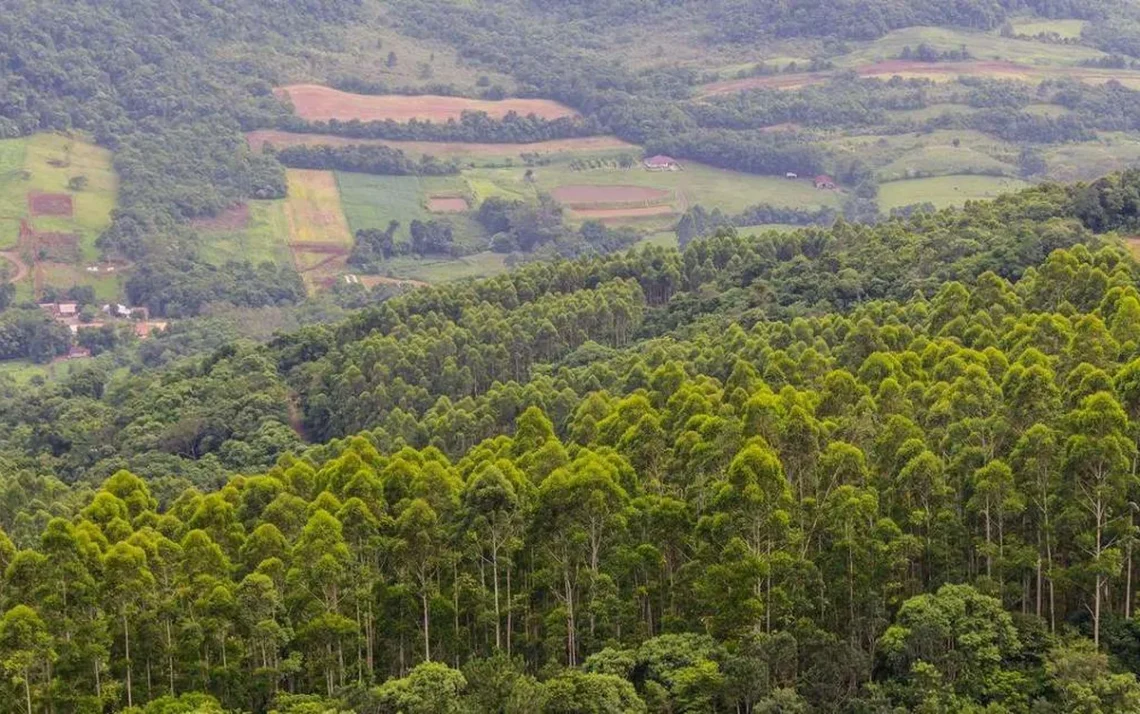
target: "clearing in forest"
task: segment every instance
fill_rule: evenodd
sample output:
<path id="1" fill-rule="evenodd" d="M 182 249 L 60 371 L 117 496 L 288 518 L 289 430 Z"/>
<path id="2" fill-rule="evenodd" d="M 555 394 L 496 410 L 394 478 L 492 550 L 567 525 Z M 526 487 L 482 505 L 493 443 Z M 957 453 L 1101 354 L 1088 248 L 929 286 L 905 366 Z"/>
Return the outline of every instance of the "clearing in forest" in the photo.
<path id="1" fill-rule="evenodd" d="M 121 298 L 121 275 L 104 275 L 85 268 L 99 262 L 99 252 L 94 242 L 110 224 L 112 211 L 116 203 L 118 183 L 111 162 L 111 153 L 76 136 L 60 134 L 38 134 L 28 137 L 0 141 L 0 250 L 15 251 L 27 269 L 16 271 L 21 280 L 16 289 L 21 299 L 35 298 L 35 288 L 49 285 L 60 288 L 90 284 L 101 298 L 117 299 Z"/>
<path id="2" fill-rule="evenodd" d="M 278 200 L 254 201 L 227 210 L 215 218 L 194 221 L 193 225 L 199 230 L 202 240 L 201 255 L 204 260 L 219 266 L 231 261 L 248 261 L 255 265 L 267 261 L 282 265 L 292 264 L 292 256 L 288 247 L 289 227 L 285 214 L 286 199 Z"/>
<path id="3" fill-rule="evenodd" d="M 495 101 L 433 95 L 364 95 L 345 92 L 321 85 L 299 84 L 276 89 L 278 97 L 290 99 L 298 116 L 309 121 L 349 120 L 407 122 L 413 120 L 444 122 L 450 119 L 459 120 L 464 111 L 481 111 L 498 120 L 512 111 L 523 116 L 531 114 L 547 119 L 576 116 L 574 110 L 555 101 L 542 99 L 507 99 Z"/>
<path id="4" fill-rule="evenodd" d="M 952 175 L 887 182 L 880 185 L 879 202 L 881 211 L 888 212 L 893 208 L 929 202 L 939 209 L 963 204 L 968 200 L 989 199 L 1028 187 L 1028 183 L 1019 179 L 994 176 Z"/>

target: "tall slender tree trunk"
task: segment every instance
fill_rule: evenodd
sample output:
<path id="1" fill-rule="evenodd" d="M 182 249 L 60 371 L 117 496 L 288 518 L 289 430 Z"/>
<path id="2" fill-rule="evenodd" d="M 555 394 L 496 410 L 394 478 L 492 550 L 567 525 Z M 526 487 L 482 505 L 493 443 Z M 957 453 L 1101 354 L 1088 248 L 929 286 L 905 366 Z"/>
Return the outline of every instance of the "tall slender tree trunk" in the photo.
<path id="1" fill-rule="evenodd" d="M 31 675 L 29 667 L 24 669 L 24 685 L 27 710 L 28 714 L 33 714 L 31 694 L 30 693 L 30 681 Z"/>
<path id="2" fill-rule="evenodd" d="M 1099 649 L 1100 620 L 1102 593 L 1102 575 L 1098 572 L 1095 579 L 1094 610 L 1093 616 L 1094 624 L 1094 645 Z M 1099 569 L 1100 564 L 1102 547 L 1103 521 L 1101 501 L 1098 497 L 1096 505 L 1096 516 L 1095 562 Z"/>
<path id="3" fill-rule="evenodd" d="M 576 666 L 576 651 L 575 620 L 573 596 L 572 586 L 570 580 L 569 570 L 564 571 L 564 583 L 567 614 L 567 640 L 568 664 L 571 668 Z"/>
<path id="4" fill-rule="evenodd" d="M 430 633 L 429 635 L 430 621 L 429 608 L 426 587 L 421 594 L 422 608 L 423 637 L 424 641 L 425 661 L 431 661 L 430 642 Z"/>
<path id="5" fill-rule="evenodd" d="M 122 621 L 124 634 L 125 656 L 127 664 L 126 681 L 126 690 L 128 707 L 133 707 L 132 688 L 132 666 L 130 652 L 129 630 L 126 615 L 122 614 Z"/>
<path id="6" fill-rule="evenodd" d="M 496 540 L 492 541 L 492 570 L 494 601 L 495 619 L 495 648 L 497 653 L 502 648 L 501 636 L 501 619 L 499 585 L 498 556 L 498 544 Z"/>
<path id="7" fill-rule="evenodd" d="M 511 587 L 511 572 L 512 568 L 508 566 L 506 576 L 507 619 L 506 624 L 506 650 L 508 658 L 511 656 L 512 637 L 512 615 L 513 613 Z"/>

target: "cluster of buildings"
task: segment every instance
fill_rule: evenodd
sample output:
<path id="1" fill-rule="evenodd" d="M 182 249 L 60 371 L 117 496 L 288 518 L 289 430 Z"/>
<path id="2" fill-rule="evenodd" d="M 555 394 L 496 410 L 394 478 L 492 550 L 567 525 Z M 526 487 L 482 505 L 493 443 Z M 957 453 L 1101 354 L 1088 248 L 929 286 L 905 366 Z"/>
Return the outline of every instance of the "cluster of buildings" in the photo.
<path id="1" fill-rule="evenodd" d="M 101 307 L 99 316 L 88 319 L 84 319 L 80 304 L 76 302 L 39 303 L 39 307 L 49 314 L 53 319 L 67 326 L 73 335 L 77 335 L 81 330 L 99 328 L 109 324 L 121 324 L 129 321 L 136 336 L 144 340 L 155 331 L 165 329 L 169 323 L 165 321 L 149 319 L 149 310 L 144 307 L 132 307 L 121 304 L 106 304 Z M 79 359 L 91 356 L 91 351 L 75 344 L 63 359 Z"/>

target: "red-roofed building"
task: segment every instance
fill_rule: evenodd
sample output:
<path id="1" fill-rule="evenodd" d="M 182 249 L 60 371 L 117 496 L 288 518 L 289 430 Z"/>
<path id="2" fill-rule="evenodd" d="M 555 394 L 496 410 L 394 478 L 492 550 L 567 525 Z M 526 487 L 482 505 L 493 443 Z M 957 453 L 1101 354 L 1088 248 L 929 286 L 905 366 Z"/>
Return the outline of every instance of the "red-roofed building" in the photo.
<path id="1" fill-rule="evenodd" d="M 671 171 L 679 170 L 680 166 L 679 163 L 671 157 L 664 155 L 655 155 L 644 160 L 644 165 L 647 170 L 658 171 L 666 170 Z"/>
<path id="2" fill-rule="evenodd" d="M 830 176 L 824 175 L 814 177 L 813 184 L 816 189 L 827 190 L 833 190 L 837 188 L 837 184 Z"/>

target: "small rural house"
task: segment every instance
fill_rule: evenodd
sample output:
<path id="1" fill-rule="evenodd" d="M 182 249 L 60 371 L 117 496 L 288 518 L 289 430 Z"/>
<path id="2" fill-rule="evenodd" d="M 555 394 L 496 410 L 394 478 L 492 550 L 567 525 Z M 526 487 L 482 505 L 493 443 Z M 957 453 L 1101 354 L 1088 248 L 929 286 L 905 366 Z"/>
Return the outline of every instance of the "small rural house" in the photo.
<path id="1" fill-rule="evenodd" d="M 664 155 L 655 155 L 644 160 L 644 165 L 647 170 L 656 171 L 677 171 L 680 167 L 677 161 L 671 157 Z"/>
<path id="2" fill-rule="evenodd" d="M 819 175 L 814 178 L 813 184 L 816 189 L 827 190 L 836 190 L 837 185 L 832 177 L 825 175 Z"/>

